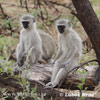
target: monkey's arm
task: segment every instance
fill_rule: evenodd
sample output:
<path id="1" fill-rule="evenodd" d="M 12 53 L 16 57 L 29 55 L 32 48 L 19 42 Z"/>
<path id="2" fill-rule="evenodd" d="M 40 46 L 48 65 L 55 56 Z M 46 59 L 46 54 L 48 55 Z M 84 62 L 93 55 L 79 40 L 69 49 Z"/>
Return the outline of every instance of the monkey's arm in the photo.
<path id="1" fill-rule="evenodd" d="M 20 36 L 20 41 L 18 45 L 17 44 L 16 53 L 17 62 L 20 62 L 24 53 L 24 44 L 22 38 Z"/>
<path id="2" fill-rule="evenodd" d="M 66 58 L 64 59 L 66 59 L 64 63 L 62 64 L 66 64 L 70 62 L 76 53 L 77 49 L 75 46 L 72 46 L 71 49 L 70 48 L 66 55 Z M 66 61 L 67 61 L 67 62 L 66 63 Z"/>
<path id="3" fill-rule="evenodd" d="M 61 48 L 59 48 L 57 54 L 54 59 L 53 63 L 55 63 L 56 60 L 60 58 L 59 57 L 62 55 L 62 51 Z"/>

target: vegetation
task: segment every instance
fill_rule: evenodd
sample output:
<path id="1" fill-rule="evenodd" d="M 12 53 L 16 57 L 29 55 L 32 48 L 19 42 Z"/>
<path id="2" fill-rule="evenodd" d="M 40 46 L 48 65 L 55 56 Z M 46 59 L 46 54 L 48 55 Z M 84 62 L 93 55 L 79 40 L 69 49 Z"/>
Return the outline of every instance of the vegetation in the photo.
<path id="1" fill-rule="evenodd" d="M 0 0 L 0 42 L 0 75 L 2 75 L 6 74 L 8 76 L 5 78 L 13 78 L 18 80 L 18 84 L 22 87 L 22 91 L 18 92 L 14 97 L 15 100 L 25 100 L 26 97 L 34 98 L 34 100 L 44 100 L 44 96 L 46 95 L 41 93 L 40 97 L 39 95 L 38 97 L 37 88 L 37 84 L 34 88 L 30 88 L 30 82 L 26 80 L 26 78 L 25 77 L 20 75 L 20 73 L 16 75 L 13 72 L 13 71 L 12 67 L 15 62 L 15 59 L 13 59 L 13 58 L 9 60 L 10 57 L 13 56 L 15 58 L 15 55 L 11 53 L 15 50 L 15 49 L 19 39 L 19 35 L 20 27 L 18 21 L 20 16 L 26 13 L 29 13 L 33 15 L 37 18 L 38 28 L 43 29 L 54 37 L 57 42 L 57 36 L 55 30 L 54 24 L 57 19 L 60 18 L 68 18 L 72 23 L 74 28 L 79 34 L 83 41 L 83 55 L 80 64 L 81 64 L 93 59 L 96 59 L 96 56 L 94 51 L 92 47 L 88 37 L 85 32 L 77 18 L 72 14 L 69 12 L 73 12 L 75 10 L 71 0 L 66 0 L 62 2 L 61 0 L 47 0 L 47 2 L 45 2 L 45 0 L 22 0 L 10 0 L 10 3 L 9 0 Z M 100 9 L 99 4 L 100 6 L 100 1 L 98 0 L 90 0 L 93 7 L 99 19 L 100 19 Z M 0 98 L 2 98 L 2 100 L 4 100 L 10 96 L 6 95 L 10 93 L 9 92 L 6 88 L 2 88 L 2 86 L 0 86 Z M 80 97 L 82 96 L 82 92 L 86 91 L 87 89 L 87 87 L 83 88 L 83 86 L 85 83 L 85 78 L 83 77 L 81 78 L 80 79 L 80 84 L 77 86 L 80 91 Z M 78 70 L 77 72 L 80 74 L 84 75 L 83 76 L 87 73 L 86 72 L 84 69 L 82 71 Z M 98 65 L 97 62 L 92 62 L 87 65 Z M 28 95 L 23 95 L 23 93 L 25 93 Z M 51 99 L 52 100 L 50 97 L 49 100 Z"/>

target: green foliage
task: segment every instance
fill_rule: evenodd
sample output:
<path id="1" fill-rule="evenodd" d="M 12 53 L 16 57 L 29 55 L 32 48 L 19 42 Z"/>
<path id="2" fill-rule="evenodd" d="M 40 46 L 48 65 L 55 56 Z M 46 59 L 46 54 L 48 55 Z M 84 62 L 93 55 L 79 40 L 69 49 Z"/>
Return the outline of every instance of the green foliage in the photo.
<path id="1" fill-rule="evenodd" d="M 0 73 L 4 72 L 3 68 L 0 68 Z"/>
<path id="2" fill-rule="evenodd" d="M 98 16 L 99 20 L 100 18 L 100 9 L 96 9 L 95 11 L 97 16 Z"/>
<path id="3" fill-rule="evenodd" d="M 0 36 L 0 51 L 2 51 L 4 47 L 10 47 L 15 45 L 16 44 L 16 40 L 14 43 L 14 38 L 13 38 L 9 36 Z"/>
<path id="4" fill-rule="evenodd" d="M 11 47 L 15 45 L 16 43 L 17 45 L 17 40 L 15 38 L 8 36 L 0 36 L 0 50 L 1 56 L 3 56 L 7 59 L 9 56 L 11 52 Z M 0 58 L 1 58 L 1 57 L 0 56 Z"/>
<path id="5" fill-rule="evenodd" d="M 12 22 L 12 27 L 18 27 L 19 25 L 19 23 L 18 22 L 14 22 L 13 24 Z"/>
<path id="6" fill-rule="evenodd" d="M 11 71 L 12 73 L 12 67 L 11 67 L 14 63 L 14 61 L 13 60 L 7 61 L 9 60 L 4 60 L 0 55 L 0 66 L 1 66 L 6 69 L 6 71 L 10 73 Z M 2 72 L 2 69 L 1 70 Z"/>
<path id="7" fill-rule="evenodd" d="M 7 89 L 3 88 L 0 88 L 0 96 L 1 100 L 4 100 L 8 97 L 7 94 L 8 93 Z"/>
<path id="8" fill-rule="evenodd" d="M 9 27 L 8 26 L 12 21 L 12 19 L 10 17 L 8 20 L 4 20 L 3 28 Z"/>
<path id="9" fill-rule="evenodd" d="M 87 88 L 86 86 L 84 90 L 83 91 L 83 86 L 85 83 L 85 76 L 86 72 L 83 68 L 82 70 L 77 70 L 77 73 L 81 74 L 82 76 L 80 79 L 81 82 L 79 83 L 77 87 L 78 87 L 80 91 L 80 95 L 79 100 L 83 100 L 85 98 L 82 97 L 82 93 L 86 91 L 87 89 Z"/>
<path id="10" fill-rule="evenodd" d="M 95 5 L 100 2 L 100 0 L 90 0 L 93 5 Z"/>
<path id="11" fill-rule="evenodd" d="M 37 86 L 36 84 L 34 88 L 30 88 L 31 86 L 30 87 L 30 82 L 29 82 L 23 77 L 21 77 L 21 81 L 20 79 L 18 83 L 23 87 L 23 91 L 19 93 L 17 93 L 19 94 L 15 96 L 15 100 L 18 100 L 19 97 L 23 98 L 21 99 L 23 100 L 27 97 L 31 97 L 35 99 L 33 100 L 44 100 L 44 96 L 46 95 L 41 94 L 41 98 L 39 97 L 38 96 L 38 95 L 36 91 L 37 90 Z"/>

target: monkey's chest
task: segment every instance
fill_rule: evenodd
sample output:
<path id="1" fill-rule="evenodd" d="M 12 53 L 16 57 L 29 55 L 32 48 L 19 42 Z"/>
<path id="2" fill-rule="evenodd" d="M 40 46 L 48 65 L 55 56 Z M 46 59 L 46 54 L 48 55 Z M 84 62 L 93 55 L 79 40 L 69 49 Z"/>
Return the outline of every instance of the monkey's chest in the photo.
<path id="1" fill-rule="evenodd" d="M 70 46 L 69 42 L 62 40 L 64 41 L 60 41 L 60 45 L 63 52 L 68 52 L 68 51 L 70 47 Z"/>
<path id="2" fill-rule="evenodd" d="M 29 50 L 33 45 L 34 43 L 35 45 L 33 38 L 31 37 L 28 37 L 24 38 L 24 46 L 25 50 Z"/>

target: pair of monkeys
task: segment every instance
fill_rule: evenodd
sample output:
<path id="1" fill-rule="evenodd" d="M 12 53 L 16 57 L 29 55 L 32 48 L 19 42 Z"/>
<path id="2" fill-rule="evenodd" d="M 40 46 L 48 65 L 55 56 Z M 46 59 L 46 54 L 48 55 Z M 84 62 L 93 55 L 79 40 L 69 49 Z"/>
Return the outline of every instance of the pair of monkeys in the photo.
<path id="1" fill-rule="evenodd" d="M 82 53 L 82 41 L 80 37 L 78 35 L 72 28 L 72 26 L 69 20 L 65 19 L 60 19 L 58 20 L 57 20 L 55 25 L 57 33 L 58 33 L 58 50 L 57 54 L 52 63 L 54 63 L 52 75 L 51 80 L 52 81 L 48 83 L 47 82 L 46 87 L 54 87 L 58 85 L 60 81 L 64 78 L 69 71 L 78 65 L 78 63 L 80 60 Z M 48 34 L 42 31 L 39 31 L 37 28 L 36 24 L 36 20 L 32 15 L 26 14 L 27 15 L 23 15 L 20 19 L 20 23 L 22 27 L 22 29 L 20 33 L 20 41 L 18 45 L 17 44 L 16 52 L 17 62 L 19 63 L 23 57 L 24 56 L 28 53 L 30 54 L 29 59 L 31 64 L 36 64 L 40 60 L 43 58 L 46 60 L 50 59 L 53 54 L 55 50 L 55 42 L 53 38 Z"/>

